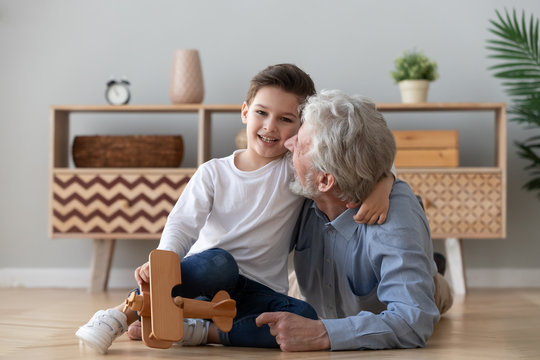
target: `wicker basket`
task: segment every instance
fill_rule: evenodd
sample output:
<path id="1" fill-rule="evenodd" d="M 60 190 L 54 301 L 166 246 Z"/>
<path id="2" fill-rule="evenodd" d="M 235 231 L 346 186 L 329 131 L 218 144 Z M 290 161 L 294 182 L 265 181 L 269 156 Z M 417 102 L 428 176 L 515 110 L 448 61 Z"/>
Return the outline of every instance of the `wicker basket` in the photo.
<path id="1" fill-rule="evenodd" d="M 76 136 L 73 143 L 72 152 L 74 162 L 77 167 L 179 167 L 181 163 L 183 155 L 183 141 L 180 135 L 171 136 L 153 135 L 133 135 L 131 136 Z"/>

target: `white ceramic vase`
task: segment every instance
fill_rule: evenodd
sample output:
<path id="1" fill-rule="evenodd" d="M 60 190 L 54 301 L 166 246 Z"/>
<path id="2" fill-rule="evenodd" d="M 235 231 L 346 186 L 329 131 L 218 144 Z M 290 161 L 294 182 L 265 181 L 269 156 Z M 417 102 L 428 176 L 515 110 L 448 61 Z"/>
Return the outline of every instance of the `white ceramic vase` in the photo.
<path id="1" fill-rule="evenodd" d="M 191 104 L 202 103 L 204 96 L 204 88 L 202 70 L 199 54 L 197 50 L 189 49 L 181 49 L 175 51 L 173 59 L 170 87 L 170 99 L 173 104 Z"/>
<path id="2" fill-rule="evenodd" d="M 427 101 L 427 95 L 429 87 L 429 80 L 403 80 L 398 83 L 400 89 L 402 101 L 404 103 L 422 103 Z"/>

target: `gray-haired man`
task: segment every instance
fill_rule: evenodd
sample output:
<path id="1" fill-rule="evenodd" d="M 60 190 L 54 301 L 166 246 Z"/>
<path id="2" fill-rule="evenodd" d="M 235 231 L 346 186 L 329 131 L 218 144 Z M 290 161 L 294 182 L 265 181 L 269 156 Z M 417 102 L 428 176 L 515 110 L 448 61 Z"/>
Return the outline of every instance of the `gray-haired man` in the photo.
<path id="1" fill-rule="evenodd" d="M 307 301 L 313 306 L 322 320 L 313 320 L 286 313 L 263 313 L 257 320 L 258 325 L 268 324 L 282 350 L 289 351 L 402 348 L 424 347 L 442 313 L 451 306 L 452 300 L 448 285 L 437 272 L 434 261 L 429 226 L 423 210 L 409 186 L 400 180 L 395 180 L 390 197 L 390 209 L 385 223 L 381 225 L 355 224 L 353 217 L 357 209 L 347 209 L 346 203 L 361 202 L 381 177 L 387 176 L 395 155 L 395 141 L 382 116 L 371 101 L 335 90 L 323 92 L 309 99 L 303 111 L 304 122 L 297 136 L 290 138 L 286 145 L 293 154 L 295 179 L 290 188 L 312 200 L 305 201 L 294 235 L 295 247 L 295 268 L 300 288 Z"/>

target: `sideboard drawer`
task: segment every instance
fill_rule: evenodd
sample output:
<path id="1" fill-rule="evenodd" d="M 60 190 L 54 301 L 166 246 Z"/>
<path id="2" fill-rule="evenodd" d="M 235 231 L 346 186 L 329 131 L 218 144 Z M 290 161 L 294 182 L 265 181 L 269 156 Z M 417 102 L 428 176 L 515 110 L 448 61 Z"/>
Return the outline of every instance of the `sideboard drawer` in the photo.
<path id="1" fill-rule="evenodd" d="M 500 171 L 487 171 L 483 172 L 454 170 L 450 171 L 398 171 L 398 177 L 409 183 L 414 192 L 422 197 L 429 222 L 433 238 L 499 238 L 505 236 L 504 193 L 502 175 Z"/>
<path id="2" fill-rule="evenodd" d="M 72 173 L 53 173 L 52 190 L 52 211 L 50 225 L 53 237 L 102 238 L 159 238 L 165 224 L 168 215 L 193 173 L 158 174 L 154 173 L 150 174 L 102 173 Z"/>

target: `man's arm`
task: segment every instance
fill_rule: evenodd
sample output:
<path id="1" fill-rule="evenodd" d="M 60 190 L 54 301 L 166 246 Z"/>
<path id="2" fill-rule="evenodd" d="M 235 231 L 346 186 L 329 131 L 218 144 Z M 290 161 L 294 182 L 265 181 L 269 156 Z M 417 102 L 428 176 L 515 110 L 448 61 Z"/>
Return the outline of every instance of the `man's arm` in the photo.
<path id="1" fill-rule="evenodd" d="M 346 318 L 321 320 L 332 350 L 361 349 L 409 348 L 424 346 L 439 318 L 439 314 L 433 299 L 435 269 L 430 256 L 432 250 L 428 224 L 424 214 L 413 194 L 405 183 L 400 182 L 394 185 L 398 189 L 392 196 L 392 204 L 387 222 L 380 226 L 367 226 L 365 234 L 357 242 L 351 240 L 339 253 L 352 256 L 348 262 L 341 256 L 334 265 L 341 279 L 348 278 L 345 282 L 336 281 L 331 288 L 326 287 L 321 270 L 325 253 L 320 247 L 323 242 L 318 231 L 322 231 L 321 219 L 311 213 L 313 203 L 308 203 L 302 211 L 301 220 L 297 226 L 304 235 L 296 234 L 300 241 L 300 251 L 296 252 L 295 261 L 299 283 L 304 286 L 304 296 L 323 316 L 326 309 L 330 315 L 336 311 L 331 306 L 342 304 L 338 312 L 345 314 Z M 316 349 L 309 344 L 311 337 L 302 338 L 300 333 L 288 345 L 300 344 L 310 350 Z M 284 318 L 275 334 L 286 334 L 290 325 L 284 321 L 295 317 Z M 315 328 L 314 323 L 305 322 L 306 326 Z M 364 243 L 365 247 L 355 245 Z M 337 302 L 332 301 L 334 295 Z"/>
<path id="2" fill-rule="evenodd" d="M 433 299 L 434 288 L 433 277 L 435 272 L 431 256 L 432 250 L 427 221 L 421 208 L 406 184 L 399 183 L 391 199 L 392 205 L 387 224 L 380 226 L 369 226 L 365 235 L 367 257 L 360 260 L 369 263 L 372 270 L 378 279 L 378 284 L 376 296 L 379 301 L 386 304 L 387 308 L 379 313 L 368 306 L 358 313 L 343 319 L 328 319 L 323 321 L 329 335 L 333 350 L 367 348 L 371 349 L 423 347 L 433 331 L 434 325 L 439 320 L 439 314 Z M 357 283 L 351 278 L 350 288 L 362 289 L 362 278 L 358 276 Z M 357 298 L 368 305 L 370 295 Z"/>

